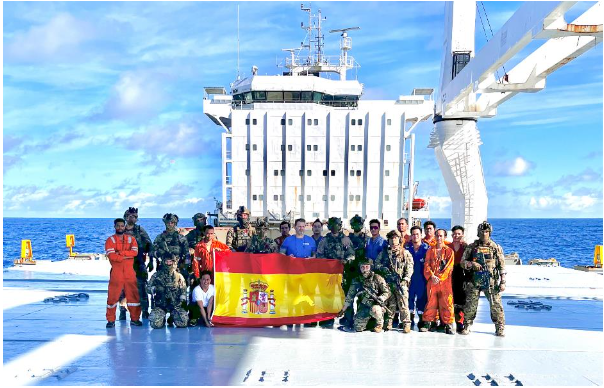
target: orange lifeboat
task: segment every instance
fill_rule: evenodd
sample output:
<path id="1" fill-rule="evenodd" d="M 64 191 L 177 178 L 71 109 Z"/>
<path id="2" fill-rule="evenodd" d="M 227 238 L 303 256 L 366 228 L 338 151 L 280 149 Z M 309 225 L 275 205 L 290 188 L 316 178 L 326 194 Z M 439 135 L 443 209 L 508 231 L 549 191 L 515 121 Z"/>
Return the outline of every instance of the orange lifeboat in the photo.
<path id="1" fill-rule="evenodd" d="M 412 210 L 419 210 L 423 209 L 426 205 L 427 204 L 426 200 L 425 200 L 421 198 L 415 198 L 413 201 L 412 206 Z M 405 206 L 405 210 L 408 209 L 408 205 L 406 203 Z"/>

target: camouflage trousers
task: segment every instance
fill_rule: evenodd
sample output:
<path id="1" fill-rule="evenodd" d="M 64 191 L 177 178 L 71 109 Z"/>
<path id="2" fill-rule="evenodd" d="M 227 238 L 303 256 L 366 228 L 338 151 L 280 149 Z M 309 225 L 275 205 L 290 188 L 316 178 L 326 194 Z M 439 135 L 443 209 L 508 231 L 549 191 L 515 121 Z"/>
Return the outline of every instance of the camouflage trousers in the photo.
<path id="1" fill-rule="evenodd" d="M 409 292 L 408 287 L 402 287 L 402 293 L 397 287 L 391 287 L 392 295 L 387 301 L 387 308 L 395 314 L 398 310 L 400 313 L 400 322 L 405 323 L 411 323 L 409 305 Z M 390 316 L 390 314 L 386 314 L 385 323 L 387 327 L 391 327 L 394 316 Z"/>
<path id="2" fill-rule="evenodd" d="M 149 300 L 148 295 L 146 291 L 147 279 L 143 278 L 137 277 L 137 286 L 139 294 L 141 309 L 143 313 L 149 311 Z M 120 308 L 126 308 L 127 302 L 125 296 L 125 292 L 123 289 L 119 297 L 120 303 Z"/>
<path id="3" fill-rule="evenodd" d="M 149 320 L 151 327 L 155 329 L 159 329 L 164 327 L 167 313 L 169 312 L 174 321 L 174 324 L 178 327 L 182 328 L 187 327 L 188 321 L 188 314 L 186 310 L 179 306 L 171 309 L 163 309 L 159 307 L 153 308 L 149 316 Z"/>
<path id="4" fill-rule="evenodd" d="M 485 297 L 489 303 L 491 319 L 494 324 L 498 326 L 505 326 L 505 319 L 501 296 L 499 292 L 497 292 L 491 287 L 482 290 L 470 282 L 466 283 L 466 284 L 466 302 L 464 308 L 464 320 L 471 324 L 475 320 L 479 300 L 480 292 L 484 292 Z"/>
<path id="5" fill-rule="evenodd" d="M 375 318 L 378 326 L 383 326 L 384 322 L 384 308 L 376 304 L 370 307 L 365 304 L 360 303 L 358 307 L 356 314 L 354 316 L 354 327 L 355 331 L 360 332 L 366 328 L 368 323 L 371 318 Z"/>

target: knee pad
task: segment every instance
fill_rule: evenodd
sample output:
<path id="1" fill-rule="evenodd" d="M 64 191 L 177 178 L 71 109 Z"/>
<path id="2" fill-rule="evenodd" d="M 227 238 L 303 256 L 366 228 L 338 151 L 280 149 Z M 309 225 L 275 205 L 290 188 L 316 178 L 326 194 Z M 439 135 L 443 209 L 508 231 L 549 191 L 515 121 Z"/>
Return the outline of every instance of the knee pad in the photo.
<path id="1" fill-rule="evenodd" d="M 174 320 L 174 324 L 178 327 L 187 327 L 188 321 L 188 313 L 183 309 L 178 309 L 172 310 L 171 314 L 173 314 Z"/>

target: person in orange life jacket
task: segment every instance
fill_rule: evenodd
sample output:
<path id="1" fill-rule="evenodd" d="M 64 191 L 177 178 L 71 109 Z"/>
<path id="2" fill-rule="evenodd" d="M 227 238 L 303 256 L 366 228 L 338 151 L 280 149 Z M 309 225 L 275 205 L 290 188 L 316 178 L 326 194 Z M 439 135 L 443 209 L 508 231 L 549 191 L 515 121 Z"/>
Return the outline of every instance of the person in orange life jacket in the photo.
<path id="1" fill-rule="evenodd" d="M 459 334 L 463 330 L 464 320 L 464 315 L 463 308 L 466 302 L 465 283 L 471 280 L 469 276 L 469 272 L 464 269 L 460 264 L 462 258 L 467 245 L 466 241 L 463 241 L 464 233 L 464 228 L 459 225 L 455 225 L 452 229 L 452 233 L 453 241 L 449 243 L 445 243 L 454 251 L 454 264 L 452 276 L 452 284 L 456 330 Z"/>
<path id="2" fill-rule="evenodd" d="M 436 245 L 435 232 L 436 228 L 436 224 L 432 221 L 429 220 L 424 223 L 424 229 L 425 237 L 421 241 L 426 243 L 431 247 L 432 247 Z"/>
<path id="3" fill-rule="evenodd" d="M 439 229 L 436 233 L 436 245 L 428 250 L 425 261 L 424 270 L 424 275 L 427 281 L 427 289 L 428 301 L 423 316 L 423 320 L 428 323 L 419 330 L 423 332 L 427 331 L 436 319 L 438 311 L 442 322 L 445 326 L 445 332 L 448 334 L 455 334 L 452 328 L 454 310 L 451 274 L 453 269 L 454 261 L 454 254 L 453 250 L 445 245 L 444 243 L 447 232 L 443 229 Z"/>
<path id="4" fill-rule="evenodd" d="M 109 280 L 106 315 L 107 323 L 106 327 L 111 328 L 115 327 L 116 311 L 120 294 L 123 288 L 125 290 L 125 294 L 128 301 L 127 305 L 131 318 L 131 325 L 138 326 L 143 325 L 140 320 L 141 310 L 136 275 L 133 266 L 133 260 L 138 254 L 138 248 L 136 240 L 133 236 L 125 233 L 125 220 L 121 218 L 114 219 L 115 234 L 109 237 L 105 243 L 105 251 L 112 267 Z"/>

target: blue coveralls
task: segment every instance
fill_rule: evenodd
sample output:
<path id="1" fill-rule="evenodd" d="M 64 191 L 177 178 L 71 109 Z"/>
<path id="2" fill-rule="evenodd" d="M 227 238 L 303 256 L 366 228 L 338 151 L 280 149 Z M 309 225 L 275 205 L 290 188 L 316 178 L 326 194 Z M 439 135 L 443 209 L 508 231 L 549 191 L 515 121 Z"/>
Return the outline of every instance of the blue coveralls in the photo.
<path id="1" fill-rule="evenodd" d="M 409 312 L 413 313 L 416 307 L 417 307 L 417 313 L 422 314 L 427 303 L 426 280 L 424 276 L 424 266 L 426 254 L 430 247 L 427 243 L 422 242 L 417 252 L 414 251 L 412 242 L 408 242 L 404 247 L 410 252 L 413 257 L 414 263 L 414 269 L 409 288 Z M 416 305 L 416 299 L 417 301 L 417 306 Z"/>

